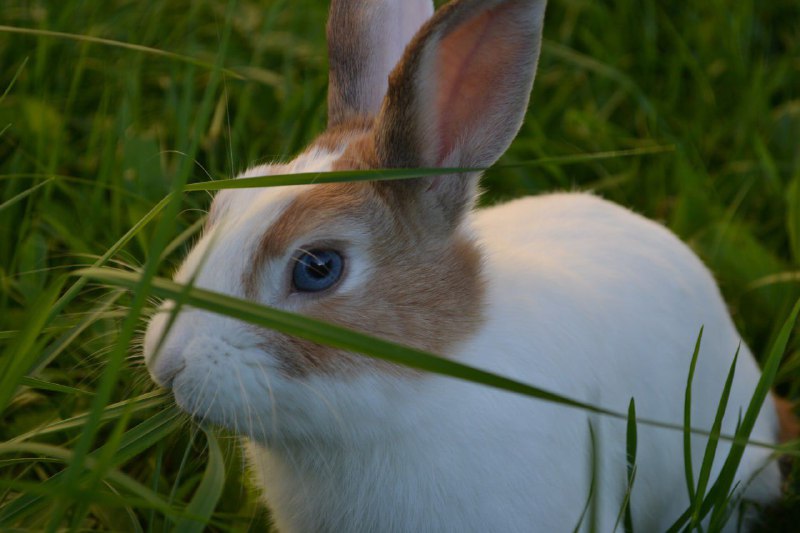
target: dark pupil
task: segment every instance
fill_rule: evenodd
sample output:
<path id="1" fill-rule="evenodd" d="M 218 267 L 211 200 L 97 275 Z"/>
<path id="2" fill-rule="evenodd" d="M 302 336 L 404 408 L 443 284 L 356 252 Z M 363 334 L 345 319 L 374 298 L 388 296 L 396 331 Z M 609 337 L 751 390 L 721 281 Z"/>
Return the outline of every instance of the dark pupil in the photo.
<path id="1" fill-rule="evenodd" d="M 318 256 L 310 256 L 309 254 L 306 264 L 309 275 L 316 279 L 323 279 L 329 276 L 331 272 L 333 259 L 329 257 L 326 260 Z"/>

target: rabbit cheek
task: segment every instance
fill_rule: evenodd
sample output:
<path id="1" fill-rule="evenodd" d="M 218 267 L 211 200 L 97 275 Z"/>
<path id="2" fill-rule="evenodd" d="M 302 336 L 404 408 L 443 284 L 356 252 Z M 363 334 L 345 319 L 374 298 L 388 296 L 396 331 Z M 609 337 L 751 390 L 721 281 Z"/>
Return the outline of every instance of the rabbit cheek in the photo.
<path id="1" fill-rule="evenodd" d="M 406 249 L 391 248 L 402 241 L 400 235 L 376 241 L 374 255 L 378 258 L 374 276 L 368 282 L 364 292 L 365 298 L 355 306 L 357 311 L 352 317 L 354 328 L 360 326 L 389 340 L 445 356 L 449 355 L 457 344 L 471 336 L 480 326 L 483 320 L 484 290 L 481 254 L 475 243 L 466 237 L 456 235 L 448 242 L 407 239 Z"/>

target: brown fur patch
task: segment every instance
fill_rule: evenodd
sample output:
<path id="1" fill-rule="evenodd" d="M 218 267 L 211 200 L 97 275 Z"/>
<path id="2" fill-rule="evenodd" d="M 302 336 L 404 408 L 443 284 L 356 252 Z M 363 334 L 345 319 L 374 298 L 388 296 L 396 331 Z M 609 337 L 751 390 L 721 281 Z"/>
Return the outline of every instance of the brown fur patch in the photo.
<path id="1" fill-rule="evenodd" d="M 329 87 L 328 92 L 329 126 L 334 127 L 346 121 L 354 115 L 363 114 L 370 103 L 368 87 L 363 87 L 362 79 L 368 76 L 364 71 L 370 64 L 370 56 L 374 52 L 364 45 L 369 41 L 367 34 L 371 30 L 369 26 L 370 20 L 362 20 L 367 10 L 363 8 L 359 10 L 355 9 L 346 1 L 332 1 L 327 27 L 329 62 Z"/>
<path id="2" fill-rule="evenodd" d="M 329 128 L 324 132 L 311 144 L 310 148 L 319 148 L 331 152 L 335 152 L 350 144 L 353 138 L 362 136 L 372 128 L 374 121 L 373 117 L 363 116 L 356 116 Z"/>
<path id="3" fill-rule="evenodd" d="M 263 237 L 252 262 L 252 270 L 244 275 L 248 297 L 256 298 L 258 273 L 266 262 L 293 252 L 287 248 L 305 236 L 326 229 L 355 224 L 368 229 L 370 234 L 369 259 L 373 267 L 366 276 L 364 285 L 344 294 L 309 295 L 297 310 L 303 314 L 389 340 L 446 356 L 461 341 L 470 336 L 481 324 L 484 291 L 479 250 L 473 242 L 460 234 L 454 234 L 445 239 L 435 237 L 398 216 L 398 211 L 388 206 L 371 183 L 353 183 L 315 185 L 297 196 Z M 341 373 L 367 367 L 406 372 L 398 367 L 268 330 L 259 330 L 265 350 L 278 356 L 287 375 L 301 376 L 313 373 Z"/>
<path id="4" fill-rule="evenodd" d="M 779 425 L 778 443 L 784 444 L 800 438 L 800 422 L 795 414 L 794 407 L 791 402 L 774 394 L 773 398 L 778 417 Z M 792 456 L 785 454 L 779 457 L 778 463 L 784 481 L 788 481 L 792 466 Z"/>
<path id="5" fill-rule="evenodd" d="M 390 74 L 387 94 L 379 115 L 376 148 L 380 159 L 390 167 L 436 166 L 458 137 L 464 134 L 464 127 L 451 124 L 458 121 L 455 117 L 474 117 L 480 119 L 485 130 L 497 132 L 486 141 L 489 146 L 480 148 L 493 156 L 467 154 L 455 164 L 466 167 L 483 166 L 497 158 L 516 133 L 525 110 L 533 79 L 534 68 L 539 49 L 538 39 L 528 35 L 533 27 L 518 20 L 530 16 L 530 8 L 525 1 L 463 0 L 443 5 L 410 42 L 401 60 Z M 419 126 L 420 82 L 437 77 L 437 89 L 424 97 L 437 99 L 438 109 L 447 110 L 442 116 L 423 118 L 438 127 L 453 130 L 434 138 L 422 139 Z M 478 110 L 487 106 L 488 97 L 501 107 L 510 107 L 523 111 L 519 113 L 497 113 L 497 120 L 491 121 L 492 113 Z M 429 51 L 435 51 L 441 72 L 423 72 L 423 63 Z M 474 47 L 474 53 L 467 52 Z"/>
<path id="6" fill-rule="evenodd" d="M 774 399 L 779 421 L 780 432 L 779 433 L 779 442 L 784 443 L 800 438 L 800 422 L 794 412 L 794 406 L 788 400 L 775 396 Z"/>

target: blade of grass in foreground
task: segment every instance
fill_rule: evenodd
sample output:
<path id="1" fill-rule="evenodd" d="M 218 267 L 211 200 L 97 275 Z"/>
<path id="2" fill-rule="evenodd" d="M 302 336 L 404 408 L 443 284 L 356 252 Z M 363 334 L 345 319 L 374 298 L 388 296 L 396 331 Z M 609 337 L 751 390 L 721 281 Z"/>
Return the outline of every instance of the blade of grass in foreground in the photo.
<path id="1" fill-rule="evenodd" d="M 789 316 L 783 325 L 770 351 L 757 386 L 752 396 L 745 415 L 740 418 L 731 447 L 718 477 L 704 498 L 698 514 L 693 500 L 689 507 L 668 530 L 668 533 L 680 531 L 689 520 L 698 525 L 713 509 L 710 527 L 721 526 L 736 485 L 732 488 L 736 473 L 753 427 L 759 413 L 776 377 L 778 368 L 800 311 L 800 300 L 798 300 Z M 694 497 L 701 498 L 702 494 L 698 492 Z"/>
<path id="2" fill-rule="evenodd" d="M 633 486 L 635 480 L 637 467 L 636 465 L 637 443 L 636 411 L 634 398 L 631 398 L 629 408 L 626 435 L 627 480 L 627 484 L 624 505 L 624 527 L 626 533 L 633 533 L 633 522 L 630 503 Z"/>
<path id="3" fill-rule="evenodd" d="M 709 436 L 700 471 L 695 492 L 695 499 L 693 503 L 694 510 L 692 514 L 692 518 L 689 528 L 700 526 L 700 513 L 708 481 L 709 481 L 721 430 L 722 422 L 724 418 L 730 395 L 730 391 L 732 386 L 739 354 L 739 348 L 738 346 L 726 380 L 720 400 L 710 436 Z"/>
<path id="4" fill-rule="evenodd" d="M 297 314 L 271 308 L 229 296 L 196 288 L 188 290 L 186 286 L 162 278 L 154 277 L 151 284 L 152 294 L 164 298 L 174 299 L 179 305 L 189 305 L 221 314 L 329 346 L 346 349 L 406 366 L 462 379 L 593 412 L 625 419 L 625 415 L 607 410 L 488 372 L 477 369 L 419 350 L 373 337 Z M 105 283 L 130 288 L 138 288 L 139 274 L 106 268 L 89 268 L 75 272 L 80 276 L 96 279 Z"/>
<path id="5" fill-rule="evenodd" d="M 598 445 L 593 424 L 589 419 L 588 427 L 590 450 L 589 462 L 590 474 L 590 483 L 586 502 L 582 510 L 575 527 L 572 533 L 577 533 L 581 530 L 585 520 L 589 516 L 589 523 L 588 530 L 592 533 L 596 532 L 596 512 L 598 499 L 596 493 L 596 485 L 598 477 L 599 465 L 598 454 Z"/>
<path id="6" fill-rule="evenodd" d="M 183 191 L 211 191 L 227 189 L 256 188 L 295 185 L 337 183 L 344 182 L 398 180 L 446 174 L 456 174 L 468 172 L 479 172 L 487 170 L 486 168 L 458 167 L 438 168 L 390 169 L 355 170 L 270 175 L 209 181 L 186 185 Z M 514 163 L 496 165 L 491 168 L 525 168 L 559 164 L 574 164 L 605 159 L 649 155 L 673 151 L 674 145 L 658 146 L 584 154 L 550 157 Z"/>
<path id="7" fill-rule="evenodd" d="M 6 87 L 2 95 L 0 95 L 0 103 L 2 103 L 9 93 L 15 84 L 21 73 L 24 69 L 29 61 L 29 57 L 25 57 L 7 86 Z"/>
<path id="8" fill-rule="evenodd" d="M 737 439 L 733 443 L 719 476 L 710 490 L 703 504 L 701 515 L 705 515 L 714 505 L 714 511 L 711 519 L 712 523 L 716 523 L 725 511 L 725 507 L 718 503 L 728 500 L 735 477 L 736 470 L 741 461 L 747 442 L 764 402 L 772 387 L 782 358 L 800 312 L 800 300 L 798 300 L 788 318 L 784 323 L 764 365 L 761 376 L 736 434 Z"/>
<path id="9" fill-rule="evenodd" d="M 152 295 L 173 300 L 179 305 L 189 305 L 326 345 L 352 351 L 405 366 L 469 381 L 555 403 L 624 420 L 628 418 L 626 414 L 583 402 L 486 371 L 481 370 L 419 350 L 381 339 L 301 315 L 268 307 L 249 301 L 193 287 L 187 290 L 187 286 L 163 278 L 153 277 L 150 287 Z M 108 268 L 86 268 L 73 274 L 97 280 L 112 285 L 136 290 L 139 286 L 140 274 Z M 685 430 L 682 425 L 642 418 L 638 418 L 636 423 L 678 431 Z M 741 443 L 773 449 L 783 449 L 773 444 L 745 441 Z M 698 428 L 689 428 L 692 433 L 708 436 L 711 432 Z M 721 440 L 734 440 L 732 436 L 720 435 Z"/>
<path id="10" fill-rule="evenodd" d="M 116 293 L 112 292 L 106 297 L 99 300 L 95 306 L 86 312 L 82 320 L 72 326 L 38 353 L 29 370 L 28 376 L 32 377 L 39 373 L 46 367 L 75 341 L 77 337 L 103 317 L 107 317 L 107 313 L 120 297 L 122 295 L 121 291 Z"/>
<path id="11" fill-rule="evenodd" d="M 222 494 L 225 481 L 225 468 L 223 456 L 216 438 L 212 433 L 204 428 L 208 445 L 208 457 L 207 466 L 199 486 L 186 509 L 187 514 L 191 517 L 181 520 L 176 526 L 175 531 L 182 533 L 201 533 L 208 522 Z"/>
<path id="12" fill-rule="evenodd" d="M 633 524 L 630 504 L 632 491 L 636 473 L 637 434 L 636 421 L 635 401 L 632 397 L 629 405 L 626 432 L 626 463 L 627 477 L 624 497 L 612 532 L 616 532 L 620 523 L 622 522 L 626 533 L 633 533 Z"/>
<path id="13" fill-rule="evenodd" d="M 691 431 L 691 415 L 692 393 L 692 385 L 703 334 L 704 326 L 701 326 L 692 356 L 685 392 L 684 409 L 684 418 L 683 447 L 685 478 L 690 502 L 695 500 L 693 464 L 692 466 Z"/>
<path id="14" fill-rule="evenodd" d="M 100 267 L 104 265 L 114 256 L 138 233 L 163 210 L 169 204 L 173 197 L 173 194 L 169 194 L 160 201 L 134 225 L 98 259 L 93 264 L 94 267 Z M 47 325 L 60 314 L 64 307 L 78 295 L 86 283 L 86 279 L 80 278 L 75 282 L 69 288 L 50 309 L 47 315 Z"/>

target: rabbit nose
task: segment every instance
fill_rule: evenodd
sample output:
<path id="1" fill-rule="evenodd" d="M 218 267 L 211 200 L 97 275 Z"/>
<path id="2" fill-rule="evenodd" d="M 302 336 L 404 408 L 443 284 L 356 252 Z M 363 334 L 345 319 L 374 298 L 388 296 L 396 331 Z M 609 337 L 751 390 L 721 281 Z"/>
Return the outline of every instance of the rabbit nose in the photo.
<path id="1" fill-rule="evenodd" d="M 174 379 L 185 368 L 185 361 L 182 353 L 178 350 L 165 347 L 152 358 L 147 361 L 147 366 L 154 381 L 160 386 L 171 390 Z"/>

